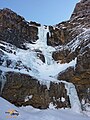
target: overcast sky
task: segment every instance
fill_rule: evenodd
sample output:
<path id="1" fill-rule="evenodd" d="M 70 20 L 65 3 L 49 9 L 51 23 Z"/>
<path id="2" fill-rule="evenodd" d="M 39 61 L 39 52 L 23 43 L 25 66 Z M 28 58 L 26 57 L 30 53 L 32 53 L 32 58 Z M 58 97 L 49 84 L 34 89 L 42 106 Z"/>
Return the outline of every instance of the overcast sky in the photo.
<path id="1" fill-rule="evenodd" d="M 0 0 L 0 6 L 1 10 L 3 8 L 9 8 L 18 13 L 19 15 L 23 16 L 26 20 L 30 21 L 34 21 L 38 22 L 42 24 L 51 25 L 57 24 L 58 23 L 69 19 L 73 11 L 76 4 L 79 0 Z"/>

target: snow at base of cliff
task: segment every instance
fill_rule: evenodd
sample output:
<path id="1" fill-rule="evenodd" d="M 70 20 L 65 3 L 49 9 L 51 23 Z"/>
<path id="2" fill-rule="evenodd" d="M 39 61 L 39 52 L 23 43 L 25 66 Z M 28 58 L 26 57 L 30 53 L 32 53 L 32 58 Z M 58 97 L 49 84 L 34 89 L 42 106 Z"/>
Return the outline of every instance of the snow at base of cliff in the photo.
<path id="1" fill-rule="evenodd" d="M 73 112 L 72 110 L 68 109 L 53 109 L 53 107 L 51 107 L 45 110 L 42 110 L 36 109 L 30 106 L 24 107 L 19 108 L 13 105 L 4 99 L 0 97 L 0 120 L 15 120 L 13 119 L 18 120 L 90 120 L 90 117 L 89 118 L 86 114 L 82 113 Z M 19 115 L 11 115 L 7 113 L 8 109 L 9 111 L 11 110 L 13 110 L 11 109 L 18 111 Z M 88 114 L 90 115 L 90 113 Z"/>

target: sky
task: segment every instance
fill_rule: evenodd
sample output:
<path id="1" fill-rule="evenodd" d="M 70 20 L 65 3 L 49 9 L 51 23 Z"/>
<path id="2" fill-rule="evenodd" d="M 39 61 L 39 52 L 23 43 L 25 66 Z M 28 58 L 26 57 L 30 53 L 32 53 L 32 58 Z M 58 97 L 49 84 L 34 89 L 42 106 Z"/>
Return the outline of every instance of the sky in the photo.
<path id="1" fill-rule="evenodd" d="M 11 9 L 18 14 L 22 16 L 28 21 L 34 21 L 40 23 L 44 25 L 54 25 L 63 21 L 65 21 L 69 19 L 74 9 L 76 4 L 79 0 L 0 0 L 0 9 L 5 8 L 7 8 Z"/>

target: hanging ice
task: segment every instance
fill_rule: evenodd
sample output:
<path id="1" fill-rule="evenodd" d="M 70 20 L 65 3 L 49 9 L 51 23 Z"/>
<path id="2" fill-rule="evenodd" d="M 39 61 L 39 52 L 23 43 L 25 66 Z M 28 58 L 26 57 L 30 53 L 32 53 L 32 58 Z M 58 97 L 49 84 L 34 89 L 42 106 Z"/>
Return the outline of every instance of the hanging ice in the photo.
<path id="1" fill-rule="evenodd" d="M 71 83 L 67 83 L 66 86 L 67 92 L 69 93 L 67 93 L 69 96 L 71 107 L 72 110 L 78 112 L 79 114 L 82 110 L 81 111 L 81 106 L 77 93 L 75 86 Z"/>
<path id="2" fill-rule="evenodd" d="M 40 26 L 42 27 L 38 27 L 38 36 L 39 38 L 38 43 L 40 44 L 40 48 L 45 58 L 45 64 L 48 65 L 52 64 L 53 62 L 52 55 L 52 51 L 56 50 L 52 47 L 47 45 L 47 35 L 50 34 L 49 31 L 49 27 L 47 26 Z M 43 48 L 43 49 L 42 50 L 42 48 Z"/>
<path id="3" fill-rule="evenodd" d="M 1 92 L 3 88 L 6 81 L 5 72 L 1 72 L 0 76 L 1 88 Z"/>

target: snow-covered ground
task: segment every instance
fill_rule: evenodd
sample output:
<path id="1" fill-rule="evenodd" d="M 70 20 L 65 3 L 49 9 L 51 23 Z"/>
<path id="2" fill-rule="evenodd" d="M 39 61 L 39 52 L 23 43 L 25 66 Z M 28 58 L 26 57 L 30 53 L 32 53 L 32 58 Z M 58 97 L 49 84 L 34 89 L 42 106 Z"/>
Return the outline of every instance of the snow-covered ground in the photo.
<path id="1" fill-rule="evenodd" d="M 90 120 L 90 116 L 89 118 L 86 114 L 82 113 L 78 113 L 73 111 L 69 109 L 55 109 L 52 107 L 49 108 L 45 110 L 42 110 L 36 109 L 30 106 L 24 107 L 19 108 L 13 105 L 4 99 L 0 97 L 0 120 L 15 120 L 13 119 L 18 120 Z M 16 115 L 12 115 L 8 113 L 5 112 L 9 111 L 11 110 L 17 110 L 19 114 L 18 116 Z"/>

